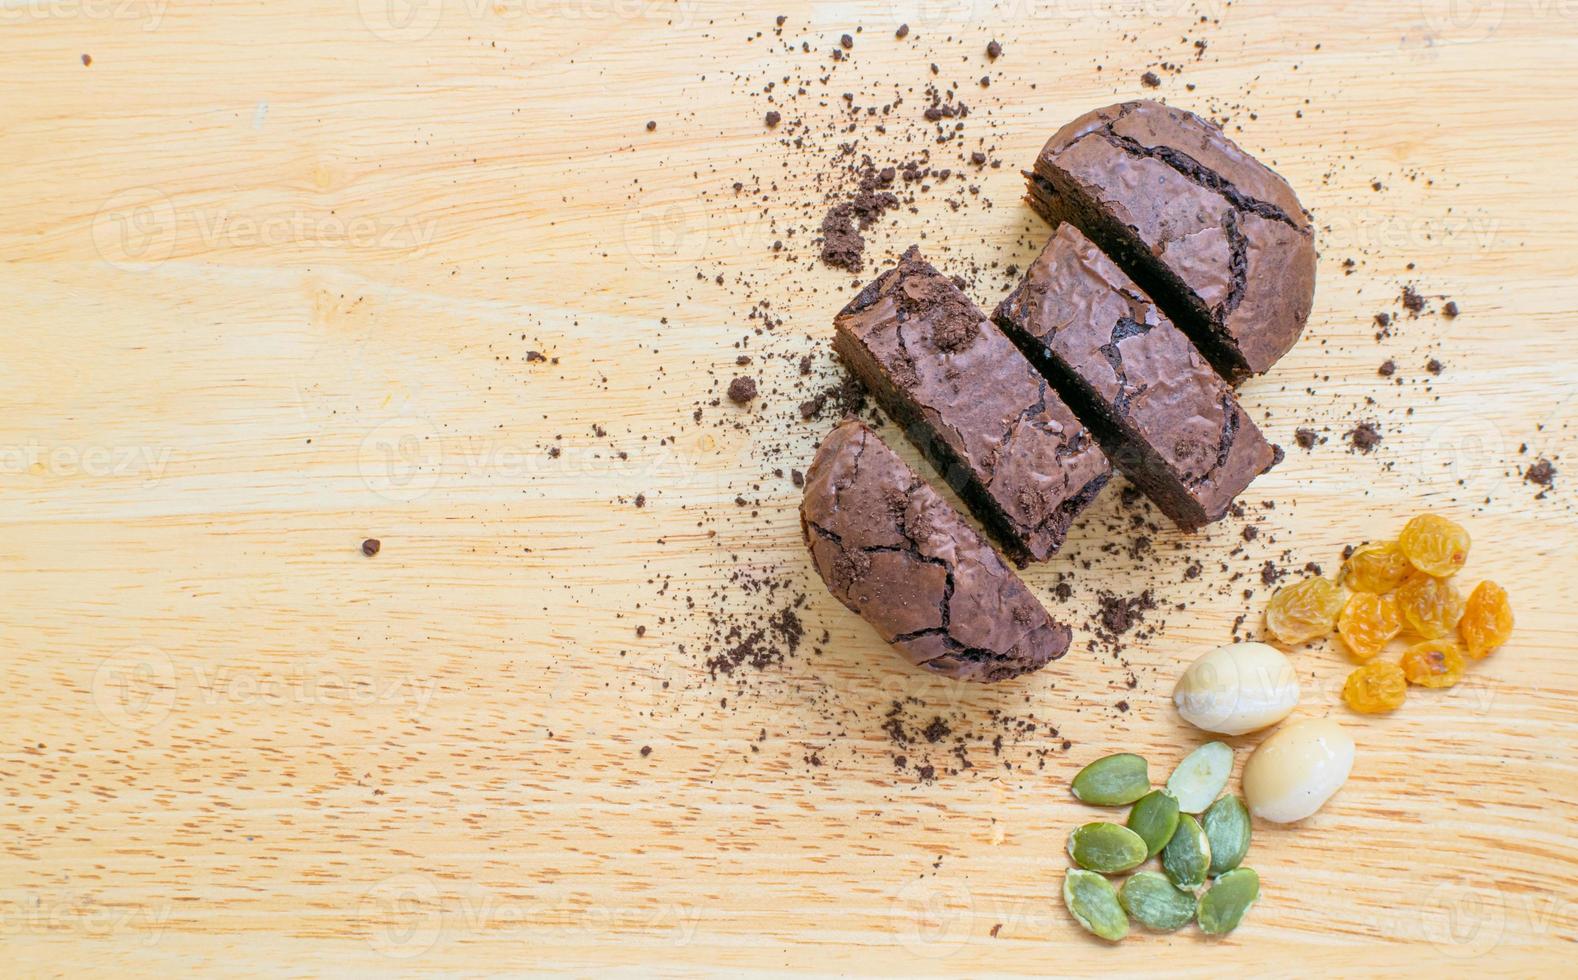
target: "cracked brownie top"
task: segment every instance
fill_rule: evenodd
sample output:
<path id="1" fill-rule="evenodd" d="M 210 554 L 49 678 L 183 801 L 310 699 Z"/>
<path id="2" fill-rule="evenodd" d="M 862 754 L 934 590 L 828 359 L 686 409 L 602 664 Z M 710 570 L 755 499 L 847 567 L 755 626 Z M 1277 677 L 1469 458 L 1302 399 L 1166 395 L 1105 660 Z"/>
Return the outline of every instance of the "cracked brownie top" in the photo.
<path id="1" fill-rule="evenodd" d="M 1312 306 L 1316 259 L 1311 226 L 1288 182 L 1241 149 L 1216 126 L 1194 114 L 1147 100 L 1093 110 L 1063 127 L 1047 143 L 1036 161 L 1032 192 L 1056 219 L 1073 221 L 1135 276 L 1181 327 L 1210 326 L 1224 351 L 1202 343 L 1205 352 L 1236 362 L 1219 366 L 1234 380 L 1266 370 L 1290 348 L 1301 333 Z M 1135 239 L 1149 255 L 1133 255 L 1119 239 Z"/>
<path id="2" fill-rule="evenodd" d="M 1071 637 L 1067 627 L 1054 623 L 1037 600 L 984 540 L 865 425 L 852 418 L 840 424 L 824 439 L 808 472 L 801 512 L 803 529 L 818 571 L 836 598 L 865 619 L 911 663 L 955 678 L 992 681 L 1032 671 L 1065 654 Z"/>

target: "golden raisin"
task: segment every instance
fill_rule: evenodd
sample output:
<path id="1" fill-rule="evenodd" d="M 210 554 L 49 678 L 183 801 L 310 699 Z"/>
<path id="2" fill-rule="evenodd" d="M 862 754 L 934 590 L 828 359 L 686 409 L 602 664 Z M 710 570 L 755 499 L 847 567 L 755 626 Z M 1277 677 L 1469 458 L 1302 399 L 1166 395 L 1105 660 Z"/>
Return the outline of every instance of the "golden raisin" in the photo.
<path id="1" fill-rule="evenodd" d="M 1352 672 L 1344 685 L 1342 695 L 1345 702 L 1353 711 L 1366 714 L 1377 714 L 1393 711 L 1402 704 L 1406 696 L 1407 682 L 1402 668 L 1396 664 L 1383 660 L 1372 660 Z"/>
<path id="2" fill-rule="evenodd" d="M 1413 576 L 1395 593 L 1404 621 L 1411 630 L 1427 640 L 1449 635 L 1454 630 L 1463 613 L 1464 605 L 1462 597 L 1448 581 L 1420 573 Z"/>
<path id="3" fill-rule="evenodd" d="M 1378 595 L 1366 592 L 1356 592 L 1348 600 L 1338 618 L 1337 629 L 1353 659 L 1361 663 L 1377 655 L 1402 628 L 1402 617 L 1395 595 Z"/>
<path id="4" fill-rule="evenodd" d="M 1405 651 L 1401 659 L 1401 667 L 1408 683 L 1430 688 L 1446 688 L 1455 685 L 1462 677 L 1466 664 L 1462 653 L 1454 642 L 1448 639 L 1432 639 L 1416 644 Z"/>
<path id="5" fill-rule="evenodd" d="M 1470 536 L 1463 527 L 1444 517 L 1427 513 L 1418 516 L 1409 521 L 1400 534 L 1398 544 L 1404 555 L 1419 570 L 1436 577 L 1447 577 L 1457 572 L 1466 563 L 1470 546 Z"/>
<path id="6" fill-rule="evenodd" d="M 1269 630 L 1276 638 L 1287 644 L 1295 644 L 1327 635 L 1332 631 L 1343 606 L 1345 597 L 1342 589 L 1327 579 L 1315 577 L 1281 588 L 1272 597 L 1266 610 L 1266 623 Z"/>
<path id="7" fill-rule="evenodd" d="M 1414 568 L 1395 540 L 1365 544 L 1356 549 L 1344 563 L 1342 578 L 1343 584 L 1350 589 L 1380 594 L 1394 591 L 1412 572 Z"/>
<path id="8" fill-rule="evenodd" d="M 1468 656 L 1474 659 L 1482 659 L 1505 642 L 1510 636 L 1515 624 L 1507 592 L 1494 582 L 1487 580 L 1479 583 L 1469 595 L 1458 629 Z"/>

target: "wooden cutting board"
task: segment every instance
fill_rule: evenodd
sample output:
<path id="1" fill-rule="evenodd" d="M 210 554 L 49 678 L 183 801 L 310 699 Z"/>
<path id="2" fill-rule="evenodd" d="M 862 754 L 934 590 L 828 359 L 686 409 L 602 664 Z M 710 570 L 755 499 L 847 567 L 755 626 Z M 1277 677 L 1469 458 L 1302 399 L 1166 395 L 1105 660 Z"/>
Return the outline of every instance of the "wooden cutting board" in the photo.
<path id="1" fill-rule="evenodd" d="M 5 4 L 0 344 L 0 631 L 5 653 L 0 955 L 10 975 L 556 971 L 1176 974 L 1531 975 L 1569 972 L 1578 936 L 1578 749 L 1574 356 L 1577 19 L 1570 5 L 1541 0 L 1440 3 L 782 3 L 430 0 L 187 4 Z M 758 356 L 764 394 L 750 411 L 715 405 L 748 336 L 762 352 L 814 351 L 818 375 L 832 371 L 825 343 L 853 277 L 771 251 L 815 173 L 762 127 L 768 81 L 831 72 L 838 36 L 861 27 L 849 62 L 794 110 L 810 116 L 845 90 L 914 92 L 896 112 L 919 113 L 935 61 L 1004 165 L 972 176 L 991 208 L 923 196 L 869 233 L 874 261 L 917 239 L 951 271 L 1026 261 L 1046 232 L 1019 202 L 1019 170 L 1054 127 L 1088 108 L 1145 94 L 1232 118 L 1235 136 L 1289 177 L 1320 227 L 1321 283 L 1305 340 L 1243 397 L 1277 442 L 1310 424 L 1329 438 L 1256 483 L 1249 516 L 1190 537 L 1163 528 L 1137 561 L 1116 489 L 1076 529 L 1067 555 L 1025 577 L 1078 632 L 1067 660 L 1022 682 L 967 689 L 909 671 L 815 582 L 799 541 L 796 489 L 772 469 L 803 466 L 829 421 L 798 423 L 792 361 Z M 1256 827 L 1263 900 L 1230 938 L 1137 935 L 1111 949 L 1079 932 L 1057 898 L 1067 831 L 1093 815 L 1066 794 L 1077 767 L 1113 750 L 1147 753 L 1159 778 L 1198 741 L 1167 701 L 1180 666 L 1265 608 L 1258 563 L 1335 568 L 1342 545 L 1385 535 L 1428 507 L 1458 516 L 1476 537 L 1465 581 L 1494 577 L 1515 597 L 1518 635 L 1452 693 L 1417 694 L 1393 717 L 1357 719 L 1338 705 L 1344 657 L 1322 644 L 1294 654 L 1306 690 L 1300 716 L 1338 715 L 1360 744 L 1354 777 L 1329 807 L 1296 828 Z M 719 678 L 704 667 L 711 617 L 764 618 L 771 606 L 730 580 L 784 579 L 808 637 L 786 662 Z M 939 769 L 931 783 L 897 765 L 883 719 L 893 700 L 979 734 L 1001 717 L 1038 720 L 993 750 L 916 742 Z M 1161 604 L 1121 655 L 1087 649 L 1096 593 L 1151 588 Z M 1377 343 L 1374 313 L 1397 309 L 1402 283 L 1416 282 L 1431 308 Z M 1385 441 L 1371 454 L 1349 453 L 1342 434 L 1363 418 L 1379 421 Z M 782 189 L 769 203 L 737 203 L 729 184 L 759 179 Z M 1521 471 L 1543 456 L 1559 471 L 1543 500 Z M 756 301 L 784 324 L 757 338 Z M 1401 387 L 1376 373 L 1393 356 Z"/>

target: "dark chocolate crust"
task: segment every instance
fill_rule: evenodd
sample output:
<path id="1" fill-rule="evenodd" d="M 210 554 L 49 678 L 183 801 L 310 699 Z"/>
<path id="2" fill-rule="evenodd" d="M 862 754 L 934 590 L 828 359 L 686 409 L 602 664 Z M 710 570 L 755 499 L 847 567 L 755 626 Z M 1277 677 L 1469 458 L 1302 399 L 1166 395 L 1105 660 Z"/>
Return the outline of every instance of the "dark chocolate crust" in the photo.
<path id="1" fill-rule="evenodd" d="M 1094 438 L 1013 344 L 955 284 L 919 257 L 913 246 L 894 267 L 867 286 L 836 318 L 835 349 L 908 436 L 1017 561 L 1048 559 L 1059 547 L 1074 516 L 1094 498 L 1110 476 L 1110 468 Z"/>
<path id="2" fill-rule="evenodd" d="M 866 620 L 912 664 L 949 677 L 978 681 L 995 681 L 1034 671 L 1067 653 L 1070 629 L 1056 623 L 997 553 L 941 497 L 863 424 L 853 418 L 838 425 L 823 441 L 806 475 L 801 525 L 816 568 L 834 596 Z"/>
<path id="3" fill-rule="evenodd" d="M 1192 530 L 1221 518 L 1250 481 L 1280 460 L 1280 451 L 1266 440 L 1240 406 L 1231 388 L 1203 361 L 1190 342 L 1093 243 L 1070 224 L 1062 224 L 1029 269 L 1023 282 L 998 306 L 994 318 L 1034 364 L 1048 376 L 1093 429 L 1113 463 L 1181 527 Z"/>
<path id="4" fill-rule="evenodd" d="M 1183 329 L 1222 375 L 1234 383 L 1269 369 L 1299 339 L 1312 307 L 1317 258 L 1311 226 L 1288 182 L 1233 144 L 1217 126 L 1193 114 L 1149 101 L 1134 101 L 1091 111 L 1063 127 L 1044 146 L 1029 177 L 1029 204 L 1051 223 L 1071 222 L 1100 247 Z"/>

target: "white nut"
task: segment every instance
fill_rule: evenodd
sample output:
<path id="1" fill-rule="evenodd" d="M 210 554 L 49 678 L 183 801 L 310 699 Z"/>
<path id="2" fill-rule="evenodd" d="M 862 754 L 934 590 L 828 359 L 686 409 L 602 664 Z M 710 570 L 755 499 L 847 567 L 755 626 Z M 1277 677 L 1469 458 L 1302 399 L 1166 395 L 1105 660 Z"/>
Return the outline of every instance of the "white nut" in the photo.
<path id="1" fill-rule="evenodd" d="M 1294 669 L 1284 654 L 1265 643 L 1243 642 L 1219 647 L 1201 656 L 1180 676 L 1172 696 L 1180 714 L 1190 724 L 1207 731 L 1230 735 L 1238 735 L 1264 728 L 1286 717 L 1298 703 L 1300 692 Z"/>
<path id="2" fill-rule="evenodd" d="M 1261 743 L 1246 764 L 1240 782 L 1250 810 L 1254 816 L 1276 823 L 1288 823 L 1303 819 L 1318 811 L 1341 787 L 1349 776 L 1355 756 L 1354 742 L 1335 721 L 1328 719 L 1310 719 L 1296 722 L 1279 729 Z"/>

